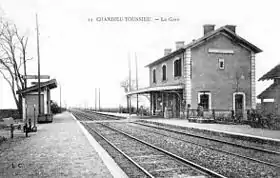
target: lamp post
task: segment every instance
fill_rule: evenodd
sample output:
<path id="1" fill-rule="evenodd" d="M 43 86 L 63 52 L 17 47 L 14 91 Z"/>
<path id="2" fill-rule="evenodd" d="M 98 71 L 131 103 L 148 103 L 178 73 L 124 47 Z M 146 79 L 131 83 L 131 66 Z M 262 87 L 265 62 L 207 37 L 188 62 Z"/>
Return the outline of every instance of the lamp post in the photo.
<path id="1" fill-rule="evenodd" d="M 37 132 L 35 131 L 37 131 L 36 122 L 36 117 L 35 112 L 36 114 L 36 105 L 34 104 L 33 108 L 34 106 L 34 120 L 33 131 Z"/>

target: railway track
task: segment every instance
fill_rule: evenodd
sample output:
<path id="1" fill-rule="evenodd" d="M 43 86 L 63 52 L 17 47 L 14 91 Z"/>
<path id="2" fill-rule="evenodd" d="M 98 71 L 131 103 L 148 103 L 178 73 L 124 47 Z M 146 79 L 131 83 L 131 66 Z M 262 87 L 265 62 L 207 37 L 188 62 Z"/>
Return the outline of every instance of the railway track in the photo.
<path id="1" fill-rule="evenodd" d="M 78 120 L 83 121 L 96 121 L 113 120 L 120 120 L 121 118 L 110 116 L 106 116 L 103 114 L 92 113 L 90 112 L 89 114 L 89 111 L 87 112 L 77 110 L 73 110 L 71 111 L 74 116 L 77 116 Z"/>
<path id="2" fill-rule="evenodd" d="M 110 116 L 103 114 L 90 111 L 83 111 L 75 110 L 71 110 L 72 114 L 75 116 L 77 116 L 80 121 L 96 121 L 113 120 L 117 120 L 124 119 L 119 117 L 114 116 Z"/>
<path id="3" fill-rule="evenodd" d="M 280 156 L 278 151 L 259 148 L 257 147 L 248 146 L 232 143 L 224 140 L 209 138 L 211 137 L 204 137 L 200 135 L 191 134 L 176 130 L 160 126 L 155 126 L 151 124 L 135 123 L 135 122 L 127 124 L 121 124 L 113 123 L 115 124 L 109 122 L 105 125 L 112 125 L 115 129 L 119 129 L 126 134 L 130 134 L 133 135 L 139 139 L 146 140 L 145 137 L 150 137 L 154 139 L 158 138 L 164 140 L 166 138 L 175 140 L 176 144 L 182 144 L 179 142 L 184 142 L 184 143 L 198 146 L 203 148 L 207 150 L 211 150 L 211 152 L 218 152 L 222 154 L 226 154 L 255 163 L 252 164 L 265 165 L 271 167 L 276 170 L 278 170 L 272 177 L 275 175 L 279 175 L 280 166 L 279 164 Z M 203 164 L 210 169 L 223 174 L 226 175 L 224 170 L 221 172 L 214 168 L 209 167 Z M 133 131 L 127 131 L 125 127 L 129 127 L 128 128 Z M 134 130 L 135 131 L 141 134 L 133 134 Z M 93 116 L 99 117 L 100 116 L 93 113 Z M 172 151 L 173 154 L 180 155 L 175 152 Z M 229 174 L 229 177 L 236 177 Z M 106 118 L 103 114 L 103 119 Z M 232 171 L 235 172 L 238 174 L 238 171 Z M 203 165 L 198 162 L 197 164 Z M 150 141 L 146 142 L 154 143 Z M 230 151 L 226 150 L 229 149 Z M 185 156 L 182 157 L 186 158 Z M 231 149 L 228 148 L 231 147 Z"/>
<path id="4" fill-rule="evenodd" d="M 189 176 L 212 177 L 225 177 L 217 173 L 204 167 L 198 165 L 192 162 L 174 154 L 156 146 L 135 137 L 126 133 L 116 129 L 109 126 L 103 125 L 105 124 L 97 123 L 94 128 L 87 125 L 88 129 L 101 137 L 109 144 L 125 157 L 133 164 L 139 168 L 147 177 L 185 177 Z M 134 175 L 129 175 L 130 177 L 134 177 Z"/>
<path id="5" fill-rule="evenodd" d="M 225 153 L 240 157 L 252 161 L 270 166 L 272 166 L 280 169 L 280 152 L 279 152 L 272 150 L 264 149 L 256 147 L 249 146 L 237 144 L 229 142 L 223 140 L 215 139 L 209 137 L 205 137 L 200 135 L 191 134 L 159 126 L 153 126 L 153 125 L 134 122 L 134 124 L 140 125 L 146 127 L 152 128 L 154 130 L 149 130 L 149 132 L 151 132 L 164 136 L 166 136 L 186 142 L 200 146 L 208 148 Z M 232 147 L 234 151 L 227 151 L 224 149 L 220 149 L 220 147 L 222 147 L 226 144 Z M 173 136 L 170 135 L 170 132 L 177 134 L 179 134 L 179 137 Z M 206 144 L 201 144 L 203 143 L 199 140 L 204 140 L 204 143 L 206 140 Z M 251 156 L 246 156 L 246 154 L 241 154 L 245 152 Z M 194 140 L 191 138 L 197 138 L 199 139 L 194 141 Z M 210 141 L 215 143 L 216 144 L 212 144 L 208 142 Z M 240 149 L 236 150 L 233 148 L 236 147 Z M 163 130 L 168 132 L 164 133 Z M 186 136 L 182 138 L 181 136 Z M 237 152 L 240 151 L 239 153 Z"/>

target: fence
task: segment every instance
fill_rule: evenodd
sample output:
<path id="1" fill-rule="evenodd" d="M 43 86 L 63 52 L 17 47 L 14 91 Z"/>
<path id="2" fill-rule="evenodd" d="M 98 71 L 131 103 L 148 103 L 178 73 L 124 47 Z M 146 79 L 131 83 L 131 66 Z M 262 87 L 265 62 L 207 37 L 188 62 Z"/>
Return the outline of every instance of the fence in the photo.
<path id="1" fill-rule="evenodd" d="M 197 109 L 189 109 L 184 112 L 181 113 L 181 117 L 182 119 L 187 118 L 185 119 L 193 118 L 202 117 L 205 119 L 213 119 L 217 122 L 227 122 L 225 123 L 232 122 L 241 122 L 243 118 L 243 115 L 237 114 L 233 111 L 235 110 L 217 109 L 205 110 L 200 113 Z"/>
<path id="2" fill-rule="evenodd" d="M 96 110 L 96 111 L 101 112 L 105 112 L 120 113 L 129 113 L 129 110 L 127 108 L 121 107 L 119 108 L 101 108 Z M 149 115 L 149 109 L 147 108 L 143 108 L 142 110 L 140 106 L 138 109 L 138 113 L 143 112 L 144 115 Z M 137 109 L 135 107 L 131 107 L 131 114 L 137 114 Z"/>

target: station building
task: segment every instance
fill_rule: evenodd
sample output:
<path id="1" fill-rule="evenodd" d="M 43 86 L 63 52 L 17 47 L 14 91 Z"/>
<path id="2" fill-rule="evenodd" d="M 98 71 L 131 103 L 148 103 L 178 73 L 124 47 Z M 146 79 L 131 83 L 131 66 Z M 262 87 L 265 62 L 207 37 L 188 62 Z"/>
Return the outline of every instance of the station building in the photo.
<path id="1" fill-rule="evenodd" d="M 153 115 L 159 115 L 163 116 L 166 110 L 169 111 L 169 117 L 178 117 L 185 115 L 186 109 L 195 110 L 200 103 L 203 107 L 205 112 L 213 109 L 220 110 L 230 111 L 234 110 L 238 113 L 245 115 L 247 109 L 251 109 L 256 107 L 255 73 L 255 66 L 256 54 L 263 51 L 237 34 L 236 25 L 225 25 L 215 30 L 215 25 L 204 25 L 202 37 L 185 45 L 183 41 L 176 42 L 176 48 L 173 52 L 172 49 L 164 49 L 164 56 L 147 65 L 149 69 L 149 87 L 140 89 L 136 91 L 132 91 L 125 93 L 129 96 L 136 94 L 150 94 L 150 110 Z"/>
<path id="2" fill-rule="evenodd" d="M 39 111 L 38 102 L 38 95 L 39 85 L 37 84 L 26 88 L 20 91 L 17 93 L 21 93 L 23 97 L 22 102 L 22 117 L 24 122 L 26 119 L 31 119 L 33 124 L 35 118 L 38 118 L 38 122 L 48 120 L 52 120 L 52 116 L 50 104 L 51 104 L 50 99 L 51 101 L 51 89 L 53 89 L 57 87 L 57 83 L 55 79 L 54 79 L 44 82 L 40 82 L 40 100 L 41 104 L 40 110 L 41 110 L 40 114 L 42 115 L 38 116 Z"/>
<path id="3" fill-rule="evenodd" d="M 263 110 L 263 112 L 267 114 L 272 113 L 279 115 L 280 115 L 280 64 L 279 64 L 262 76 L 258 81 L 273 80 L 273 83 L 266 89 L 260 94 L 258 95 L 258 99 L 261 99 L 261 107 Z"/>

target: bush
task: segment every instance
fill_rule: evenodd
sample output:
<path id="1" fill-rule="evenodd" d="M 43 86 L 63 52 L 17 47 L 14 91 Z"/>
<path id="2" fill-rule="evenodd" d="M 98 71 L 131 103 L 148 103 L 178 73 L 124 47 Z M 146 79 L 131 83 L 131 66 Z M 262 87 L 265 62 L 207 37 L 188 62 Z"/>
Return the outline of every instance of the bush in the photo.
<path id="1" fill-rule="evenodd" d="M 248 112 L 248 120 L 251 127 L 258 128 L 266 128 L 276 130 L 280 130 L 280 116 L 273 113 L 266 114 L 262 112 L 260 111 L 262 110 L 252 110 Z"/>
<path id="2" fill-rule="evenodd" d="M 51 100 L 51 106 L 50 104 L 51 110 L 51 112 L 54 114 L 60 113 L 61 109 L 60 111 L 60 108 L 57 103 Z"/>
<path id="3" fill-rule="evenodd" d="M 5 141 L 8 139 L 2 136 L 0 136 L 0 144 Z"/>

